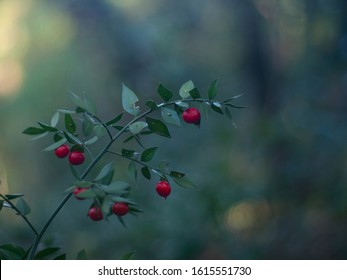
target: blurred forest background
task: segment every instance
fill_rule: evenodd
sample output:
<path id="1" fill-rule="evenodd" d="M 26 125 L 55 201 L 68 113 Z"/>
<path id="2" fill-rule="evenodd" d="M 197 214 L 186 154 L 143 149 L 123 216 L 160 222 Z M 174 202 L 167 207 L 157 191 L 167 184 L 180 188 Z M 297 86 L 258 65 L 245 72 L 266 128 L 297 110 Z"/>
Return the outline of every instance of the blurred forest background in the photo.
<path id="1" fill-rule="evenodd" d="M 170 159 L 173 168 L 187 173 L 199 187 L 198 192 L 174 187 L 172 194 L 166 201 L 155 194 L 155 178 L 150 182 L 140 179 L 135 195 L 145 212 L 138 217 L 126 217 L 127 229 L 117 221 L 94 223 L 86 215 L 90 203 L 72 199 L 54 221 L 43 241 L 48 245 L 61 246 L 71 259 L 84 247 L 90 259 L 116 259 L 136 249 L 136 259 L 347 259 L 347 26 L 347 2 L 343 0 L 145 0 L 49 0 L 0 0 L 0 162 L 1 194 L 23 192 L 32 208 L 31 219 L 38 228 L 47 219 L 62 197 L 62 193 L 73 180 L 66 162 L 57 160 L 53 154 L 41 152 L 50 142 L 50 138 L 32 142 L 20 132 L 39 121 L 48 122 L 57 108 L 73 108 L 68 91 L 88 94 L 97 104 L 101 117 L 106 121 L 121 111 L 120 97 L 122 81 L 144 101 L 149 98 L 159 100 L 156 90 L 158 81 L 177 93 L 180 86 L 191 78 L 204 95 L 210 82 L 218 78 L 218 98 L 222 100 L 243 93 L 236 103 L 251 108 L 232 111 L 237 128 L 225 116 L 214 114 L 198 128 L 188 125 L 181 128 L 170 128 L 174 139 L 151 136 L 146 141 L 151 145 L 160 147 L 155 159 Z M 0 243 L 17 241 L 24 246 L 30 246 L 33 235 L 19 217 L 4 208 L 0 216 Z M 116 157 L 117 177 L 126 178 L 127 162 Z"/>

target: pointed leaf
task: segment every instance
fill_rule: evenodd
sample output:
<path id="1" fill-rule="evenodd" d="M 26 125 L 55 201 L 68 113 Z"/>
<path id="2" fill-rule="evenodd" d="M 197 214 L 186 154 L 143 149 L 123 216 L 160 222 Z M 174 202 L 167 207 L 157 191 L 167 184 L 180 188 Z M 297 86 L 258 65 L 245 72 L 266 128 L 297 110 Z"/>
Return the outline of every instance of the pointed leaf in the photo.
<path id="1" fill-rule="evenodd" d="M 172 92 L 161 84 L 159 84 L 157 90 L 157 91 L 164 101 L 167 102 L 172 98 L 173 94 Z"/>
<path id="2" fill-rule="evenodd" d="M 45 133 L 46 131 L 45 129 L 34 127 L 30 127 L 26 129 L 21 133 L 25 134 L 30 135 L 37 135 Z"/>
<path id="3" fill-rule="evenodd" d="M 102 184 L 107 185 L 109 185 L 111 183 L 115 172 L 113 168 L 113 170 L 99 182 Z"/>
<path id="4" fill-rule="evenodd" d="M 69 133 L 74 134 L 76 131 L 76 125 L 73 119 L 70 114 L 65 114 L 65 125 L 66 129 Z"/>
<path id="5" fill-rule="evenodd" d="M 38 123 L 42 128 L 43 129 L 46 131 L 51 132 L 56 132 L 59 130 L 54 127 L 52 127 L 49 125 L 45 124 L 41 122 L 38 122 Z"/>
<path id="6" fill-rule="evenodd" d="M 127 227 L 122 216 L 118 216 L 117 214 L 117 217 L 120 223 L 126 228 Z"/>
<path id="7" fill-rule="evenodd" d="M 171 138 L 171 136 L 168 129 L 164 123 L 159 120 L 148 117 L 146 117 L 146 121 L 148 125 L 148 128 L 153 132 L 158 134 L 159 135 L 166 137 Z"/>
<path id="8" fill-rule="evenodd" d="M 101 180 L 108 175 L 109 175 L 109 173 L 113 170 L 112 163 L 109 163 L 105 165 L 99 173 L 94 180 L 95 181 L 99 181 Z"/>
<path id="9" fill-rule="evenodd" d="M 232 100 L 235 99 L 236 99 L 244 95 L 245 94 L 240 94 L 235 96 L 234 96 L 223 101 L 223 105 L 225 103 L 227 103 Z"/>
<path id="10" fill-rule="evenodd" d="M 147 106 L 153 111 L 157 110 L 158 108 L 157 104 L 152 100 L 147 100 L 149 101 L 146 101 L 145 105 Z"/>
<path id="11" fill-rule="evenodd" d="M 102 138 L 107 132 L 104 126 L 100 124 L 96 124 L 98 125 L 95 125 L 93 129 L 95 134 L 98 138 Z"/>
<path id="12" fill-rule="evenodd" d="M 26 202 L 22 197 L 20 197 L 17 202 L 16 206 L 22 215 L 28 215 L 31 211 L 30 207 L 29 206 Z"/>
<path id="13" fill-rule="evenodd" d="M 17 194 L 8 194 L 4 196 L 9 200 L 15 199 L 21 197 L 25 195 L 21 193 Z"/>
<path id="14" fill-rule="evenodd" d="M 127 254 L 123 255 L 121 259 L 124 260 L 130 260 L 134 259 L 134 256 L 136 252 L 136 250 L 133 251 Z"/>
<path id="15" fill-rule="evenodd" d="M 84 143 L 80 141 L 82 140 L 80 140 L 75 136 L 68 132 L 64 132 L 66 131 L 63 132 L 65 136 L 67 141 L 72 144 L 84 145 L 82 144 Z"/>
<path id="16" fill-rule="evenodd" d="M 50 123 L 51 127 L 56 127 L 59 121 L 60 117 L 60 114 L 57 110 L 57 113 L 56 111 L 54 115 L 53 115 Z"/>
<path id="17" fill-rule="evenodd" d="M 122 105 L 125 111 L 129 113 L 129 114 L 136 115 L 139 113 L 139 107 L 135 105 L 139 100 L 135 93 L 125 85 L 123 83 L 122 88 Z"/>
<path id="18" fill-rule="evenodd" d="M 186 98 L 190 97 L 190 93 L 189 92 L 194 89 L 194 85 L 192 81 L 190 80 L 188 81 L 182 85 L 179 91 L 179 94 L 182 98 Z"/>
<path id="19" fill-rule="evenodd" d="M 36 136 L 28 140 L 33 141 L 34 141 L 42 138 L 48 135 L 50 133 L 48 131 L 44 133 Z"/>
<path id="20" fill-rule="evenodd" d="M 25 250 L 21 247 L 15 244 L 9 243 L 8 244 L 4 244 L 0 246 L 0 259 L 3 260 L 20 260 L 24 259 L 25 254 Z"/>
<path id="21" fill-rule="evenodd" d="M 192 98 L 197 99 L 195 98 L 199 98 L 201 97 L 199 92 L 197 88 L 195 88 L 191 90 L 190 89 L 189 93 Z"/>
<path id="22" fill-rule="evenodd" d="M 171 162 L 163 160 L 161 161 L 160 161 L 158 165 L 160 170 L 166 170 L 170 163 Z"/>
<path id="23" fill-rule="evenodd" d="M 224 114 L 222 108 L 221 104 L 218 102 L 213 102 L 211 105 L 211 109 L 220 114 Z"/>
<path id="24" fill-rule="evenodd" d="M 178 126 L 181 126 L 181 122 L 179 117 L 176 111 L 175 111 L 171 109 L 166 108 L 162 108 L 161 110 L 161 114 L 163 119 L 166 123 Z"/>
<path id="25" fill-rule="evenodd" d="M 83 105 L 82 109 L 83 108 L 87 111 L 93 115 L 96 115 L 96 106 L 94 102 L 85 94 L 83 96 Z"/>
<path id="26" fill-rule="evenodd" d="M 108 216 L 111 212 L 111 206 L 112 200 L 106 196 L 102 201 L 101 205 L 101 209 L 105 216 Z"/>
<path id="27" fill-rule="evenodd" d="M 94 126 L 94 124 L 89 118 L 85 118 L 83 121 L 82 126 L 82 131 L 84 136 L 87 137 L 92 134 Z"/>
<path id="28" fill-rule="evenodd" d="M 146 122 L 142 121 L 139 121 L 134 123 L 129 126 L 129 129 L 132 134 L 137 134 L 139 133 L 148 126 Z"/>
<path id="29" fill-rule="evenodd" d="M 116 123 L 122 119 L 123 113 L 123 112 L 121 113 L 117 116 L 111 120 L 106 123 L 107 126 L 109 126 Z"/>
<path id="30" fill-rule="evenodd" d="M 197 188 L 193 182 L 186 176 L 180 177 L 182 178 L 172 176 L 172 177 L 176 184 L 183 188 L 191 189 L 195 189 Z"/>
<path id="31" fill-rule="evenodd" d="M 84 103 L 83 101 L 79 96 L 74 93 L 70 91 L 70 97 L 75 104 L 77 106 L 81 108 L 84 108 Z"/>
<path id="32" fill-rule="evenodd" d="M 79 198 L 90 199 L 96 197 L 97 193 L 92 189 L 87 189 L 85 190 L 84 190 L 80 192 L 76 195 Z"/>
<path id="33" fill-rule="evenodd" d="M 99 138 L 96 136 L 94 136 L 94 137 L 90 139 L 85 142 L 84 141 L 84 145 L 89 145 L 93 144 L 98 141 Z"/>
<path id="34" fill-rule="evenodd" d="M 185 175 L 186 174 L 176 171 L 171 171 L 170 174 L 171 177 L 178 178 L 179 179 L 184 177 Z"/>
<path id="35" fill-rule="evenodd" d="M 146 165 L 145 167 L 141 168 L 141 172 L 144 177 L 149 180 L 151 179 L 151 174 L 149 169 Z"/>
<path id="36" fill-rule="evenodd" d="M 109 185 L 102 185 L 100 188 L 107 193 L 114 194 L 120 194 L 124 193 L 124 192 L 128 187 L 129 189 L 129 184 L 125 182 L 121 181 L 116 181 L 114 182 L 113 182 Z"/>
<path id="37" fill-rule="evenodd" d="M 65 143 L 66 143 L 67 140 L 64 138 L 59 141 L 52 144 L 44 149 L 44 151 L 50 151 L 54 150 L 59 147 Z"/>
<path id="38" fill-rule="evenodd" d="M 149 148 L 143 151 L 141 155 L 141 161 L 145 162 L 149 162 L 154 156 L 157 149 L 157 147 L 151 147 L 153 148 Z"/>
<path id="39" fill-rule="evenodd" d="M 210 100 L 214 98 L 215 96 L 216 98 L 216 85 L 218 80 L 214 80 L 210 85 L 208 89 L 208 97 Z"/>

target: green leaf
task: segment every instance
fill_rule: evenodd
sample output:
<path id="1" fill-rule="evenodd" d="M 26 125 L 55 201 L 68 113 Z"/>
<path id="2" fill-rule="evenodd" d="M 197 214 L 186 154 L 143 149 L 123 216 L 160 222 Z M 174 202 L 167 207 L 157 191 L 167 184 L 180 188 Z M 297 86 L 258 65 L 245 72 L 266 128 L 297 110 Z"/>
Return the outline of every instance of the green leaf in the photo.
<path id="1" fill-rule="evenodd" d="M 110 172 L 112 172 L 113 169 L 112 164 L 113 163 L 109 163 L 107 164 L 103 167 L 99 173 L 95 178 L 94 181 L 99 181 L 103 179 L 104 177 L 108 176 Z"/>
<path id="2" fill-rule="evenodd" d="M 172 92 L 161 84 L 159 84 L 157 88 L 157 91 L 164 101 L 167 102 L 172 98 L 173 94 Z"/>
<path id="3" fill-rule="evenodd" d="M 122 260 L 130 260 L 134 259 L 134 258 L 136 251 L 137 250 L 135 250 L 131 252 L 126 254 L 121 257 Z"/>
<path id="4" fill-rule="evenodd" d="M 106 123 L 107 126 L 109 126 L 116 123 L 122 119 L 123 113 L 123 112 L 121 113 L 111 120 Z"/>
<path id="5" fill-rule="evenodd" d="M 77 95 L 70 91 L 70 96 L 72 100 L 75 104 L 76 105 L 81 108 L 84 108 L 84 103 L 82 99 Z"/>
<path id="6" fill-rule="evenodd" d="M 47 130 L 45 133 L 38 135 L 28 140 L 33 141 L 34 141 L 42 138 L 48 135 L 49 133 Z"/>
<path id="7" fill-rule="evenodd" d="M 51 119 L 50 125 L 52 126 L 50 127 L 56 127 L 59 121 L 60 117 L 60 113 L 58 112 L 59 111 L 55 112 Z"/>
<path id="8" fill-rule="evenodd" d="M 111 210 L 111 203 L 112 203 L 111 199 L 106 196 L 102 201 L 101 205 L 101 209 L 105 216 L 108 216 L 110 214 Z"/>
<path id="9" fill-rule="evenodd" d="M 89 199 L 96 197 L 97 193 L 92 189 L 87 189 L 82 191 L 76 195 L 78 198 L 82 198 Z"/>
<path id="10" fill-rule="evenodd" d="M 28 215 L 31 211 L 30 207 L 29 206 L 26 202 L 21 196 L 17 201 L 16 206 L 22 215 Z"/>
<path id="11" fill-rule="evenodd" d="M 9 200 L 15 199 L 21 197 L 25 195 L 21 193 L 17 193 L 19 194 L 8 194 L 4 196 Z"/>
<path id="12" fill-rule="evenodd" d="M 65 125 L 66 129 L 69 133 L 74 134 L 76 131 L 76 125 L 73 119 L 70 114 L 65 114 Z"/>
<path id="13" fill-rule="evenodd" d="M 189 92 L 190 96 L 195 99 L 198 98 L 200 98 L 201 97 L 199 92 L 197 88 L 194 88 L 190 91 Z"/>
<path id="14" fill-rule="evenodd" d="M 24 259 L 25 254 L 25 250 L 21 247 L 15 244 L 9 243 L 8 244 L 4 244 L 0 246 L 0 259 L 3 260 L 20 260 Z"/>
<path id="15" fill-rule="evenodd" d="M 135 135 L 131 135 L 122 142 L 125 143 L 126 143 L 130 141 L 135 138 Z"/>
<path id="16" fill-rule="evenodd" d="M 135 116 L 139 113 L 139 107 L 135 105 L 139 100 L 135 93 L 125 85 L 123 83 L 122 88 L 122 105 L 125 111 Z"/>
<path id="17" fill-rule="evenodd" d="M 37 135 L 45 133 L 46 131 L 45 129 L 34 127 L 30 127 L 26 129 L 21 133 L 25 134 L 30 135 Z"/>
<path id="18" fill-rule="evenodd" d="M 148 117 L 146 117 L 146 121 L 148 125 L 149 130 L 150 130 L 153 132 L 158 134 L 159 135 L 166 137 L 171 138 L 171 136 L 168 129 L 164 123 L 159 120 Z"/>
<path id="19" fill-rule="evenodd" d="M 209 100 L 210 100 L 216 97 L 216 85 L 218 80 L 214 80 L 210 85 L 208 89 L 208 96 Z"/>
<path id="20" fill-rule="evenodd" d="M 152 100 L 147 100 L 149 101 L 146 101 L 145 105 L 147 106 L 153 111 L 157 110 L 158 108 L 157 104 Z"/>
<path id="21" fill-rule="evenodd" d="M 189 106 L 190 105 L 186 102 L 181 101 L 177 101 L 176 103 L 175 101 L 175 105 L 176 105 L 182 108 L 188 108 Z"/>
<path id="22" fill-rule="evenodd" d="M 223 103 L 228 103 L 230 101 L 238 98 L 242 96 L 243 96 L 243 94 L 239 94 L 239 95 L 234 96 L 223 101 L 222 103 L 225 104 Z"/>
<path id="23" fill-rule="evenodd" d="M 146 165 L 145 167 L 141 168 L 141 172 L 144 177 L 149 180 L 151 179 L 151 174 L 149 169 Z"/>
<path id="24" fill-rule="evenodd" d="M 38 123 L 45 131 L 52 132 L 57 132 L 58 130 L 57 128 L 53 127 L 52 127 L 49 125 L 45 124 L 41 122 L 38 122 Z"/>
<path id="25" fill-rule="evenodd" d="M 83 121 L 82 126 L 82 131 L 84 136 L 87 137 L 91 135 L 93 131 L 94 125 L 94 124 L 89 118 L 85 118 Z"/>
<path id="26" fill-rule="evenodd" d="M 124 193 L 124 192 L 128 187 L 129 189 L 129 184 L 125 182 L 121 181 L 115 181 L 108 185 L 102 185 L 100 188 L 107 193 L 114 194 L 120 194 Z"/>
<path id="27" fill-rule="evenodd" d="M 158 165 L 159 169 L 162 170 L 166 170 L 170 163 L 169 161 L 163 160 L 159 162 Z"/>
<path id="28" fill-rule="evenodd" d="M 211 105 L 211 109 L 220 114 L 224 114 L 222 109 L 222 105 L 218 102 L 213 102 Z"/>
<path id="29" fill-rule="evenodd" d="M 60 249 L 59 247 L 50 247 L 46 248 L 40 251 L 35 255 L 34 259 L 37 260 L 41 260 L 45 259 L 49 256 L 56 254 L 56 253 L 61 250 Z"/>
<path id="30" fill-rule="evenodd" d="M 76 114 L 76 111 L 72 110 L 64 109 L 58 109 L 57 111 L 61 113 L 67 114 L 65 113 L 70 114 Z"/>
<path id="31" fill-rule="evenodd" d="M 153 147 L 149 148 L 143 151 L 141 155 L 141 161 L 145 162 L 149 162 L 154 156 L 157 149 L 157 147 Z"/>
<path id="32" fill-rule="evenodd" d="M 170 176 L 176 178 L 180 179 L 184 177 L 185 175 L 186 174 L 176 171 L 171 171 L 170 174 Z"/>
<path id="33" fill-rule="evenodd" d="M 2 209 L 4 204 L 4 200 L 0 200 L 0 212 Z"/>
<path id="34" fill-rule="evenodd" d="M 136 166 L 134 161 L 131 161 L 128 166 L 128 173 L 130 178 L 135 182 L 136 182 L 137 178 L 137 171 Z"/>
<path id="35" fill-rule="evenodd" d="M 87 257 L 86 251 L 84 249 L 80 250 L 77 254 L 76 259 L 79 260 L 85 260 L 89 259 Z"/>
<path id="36" fill-rule="evenodd" d="M 72 134 L 68 132 L 64 132 L 66 131 L 63 132 L 65 136 L 67 141 L 72 144 L 83 145 L 83 142 L 77 138 L 77 137 Z"/>
<path id="37" fill-rule="evenodd" d="M 192 81 L 190 80 L 188 81 L 182 85 L 179 91 L 179 94 L 182 98 L 186 98 L 190 97 L 190 93 L 189 92 L 194 89 L 194 85 Z"/>
<path id="38" fill-rule="evenodd" d="M 122 216 L 118 216 L 117 214 L 117 217 L 120 223 L 126 228 L 127 227 Z"/>
<path id="39" fill-rule="evenodd" d="M 59 141 L 52 144 L 44 149 L 44 151 L 50 151 L 54 150 L 62 145 L 68 141 L 66 140 L 68 139 L 64 138 L 60 140 Z"/>
<path id="40" fill-rule="evenodd" d="M 83 105 L 82 109 L 83 108 L 87 111 L 93 115 L 96 115 L 96 106 L 94 102 L 85 94 L 83 96 Z"/>
<path id="41" fill-rule="evenodd" d="M 161 110 L 161 114 L 163 119 L 166 123 L 178 126 L 181 126 L 181 122 L 179 117 L 176 111 L 175 111 L 171 109 L 166 108 L 162 108 Z"/>
<path id="42" fill-rule="evenodd" d="M 124 149 L 123 147 L 122 151 L 122 155 L 127 158 L 132 158 L 134 156 L 135 152 L 136 151 L 132 150 Z"/>
<path id="43" fill-rule="evenodd" d="M 148 126 L 146 122 L 142 121 L 139 121 L 134 123 L 129 126 L 129 129 L 132 134 L 137 134 L 139 133 Z"/>
<path id="44" fill-rule="evenodd" d="M 93 129 L 94 131 L 94 132 L 98 138 L 100 138 L 104 136 L 107 132 L 104 126 L 100 124 L 96 124 L 98 125 L 95 125 Z"/>
<path id="45" fill-rule="evenodd" d="M 93 144 L 98 141 L 99 138 L 96 136 L 94 136 L 94 137 L 84 142 L 84 145 L 89 145 Z"/>
<path id="46" fill-rule="evenodd" d="M 107 173 L 109 174 L 103 178 L 100 182 L 101 184 L 108 185 L 111 183 L 115 172 L 113 168 L 111 171 L 112 172 Z"/>
<path id="47" fill-rule="evenodd" d="M 195 184 L 186 176 L 180 177 L 182 178 L 173 176 L 170 174 L 172 178 L 175 182 L 178 185 L 183 188 L 190 189 L 195 189 L 197 188 Z"/>

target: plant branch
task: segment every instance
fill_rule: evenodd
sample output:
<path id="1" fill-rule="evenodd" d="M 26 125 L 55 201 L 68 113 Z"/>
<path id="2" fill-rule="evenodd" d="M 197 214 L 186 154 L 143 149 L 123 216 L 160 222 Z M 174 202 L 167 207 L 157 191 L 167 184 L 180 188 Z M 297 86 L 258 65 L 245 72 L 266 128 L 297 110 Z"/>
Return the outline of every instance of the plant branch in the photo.
<path id="1" fill-rule="evenodd" d="M 21 216 L 24 220 L 29 226 L 32 230 L 37 237 L 38 235 L 38 233 L 34 226 L 33 226 L 26 216 L 22 214 L 18 208 L 5 196 L 1 194 L 0 193 L 0 197 L 10 205 L 13 210 L 15 210 L 17 215 Z"/>

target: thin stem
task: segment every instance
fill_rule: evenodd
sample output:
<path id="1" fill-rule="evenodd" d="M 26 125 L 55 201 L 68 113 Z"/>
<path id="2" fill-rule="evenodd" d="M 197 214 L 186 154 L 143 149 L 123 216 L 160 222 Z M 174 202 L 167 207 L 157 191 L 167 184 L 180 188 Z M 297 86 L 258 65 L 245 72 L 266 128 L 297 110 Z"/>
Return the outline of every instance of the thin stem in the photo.
<path id="1" fill-rule="evenodd" d="M 153 170 L 159 173 L 166 174 L 164 175 L 171 176 L 170 174 L 164 171 L 160 170 L 156 168 L 151 167 L 144 163 L 136 159 L 127 157 L 123 155 L 120 153 L 113 151 L 108 150 L 108 153 L 110 153 L 121 157 L 135 162 L 150 169 L 151 170 Z"/>
<path id="2" fill-rule="evenodd" d="M 22 214 L 18 208 L 5 196 L 1 194 L 0 193 L 0 197 L 4 199 L 4 201 L 6 201 L 11 207 L 13 209 L 16 211 L 16 214 L 20 215 L 29 226 L 37 237 L 38 235 L 38 233 L 34 226 L 33 226 L 26 216 Z"/>
<path id="3" fill-rule="evenodd" d="M 113 137 L 108 128 L 105 129 L 109 132 L 110 140 L 108 143 L 99 153 L 86 169 L 81 176 L 81 180 L 83 180 L 104 155 L 116 140 L 128 129 L 130 125 L 150 114 L 154 110 L 150 109 L 137 116 L 126 125 Z M 68 193 L 62 200 L 44 225 L 40 232 L 35 239 L 28 258 L 33 259 L 38 246 L 41 239 L 49 226 L 56 216 L 68 201 L 72 195 L 72 193 Z M 194 101 L 201 102 L 211 102 L 208 100 L 199 98 L 195 99 L 191 98 L 192 99 L 181 99 L 157 105 L 158 108 L 169 106 L 181 101 L 188 102 Z M 108 127 L 101 121 L 99 122 L 105 127 Z M 94 117 L 96 116 L 91 116 Z"/>

